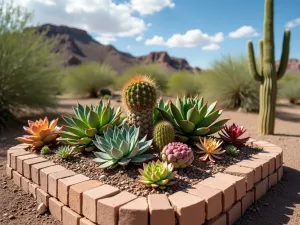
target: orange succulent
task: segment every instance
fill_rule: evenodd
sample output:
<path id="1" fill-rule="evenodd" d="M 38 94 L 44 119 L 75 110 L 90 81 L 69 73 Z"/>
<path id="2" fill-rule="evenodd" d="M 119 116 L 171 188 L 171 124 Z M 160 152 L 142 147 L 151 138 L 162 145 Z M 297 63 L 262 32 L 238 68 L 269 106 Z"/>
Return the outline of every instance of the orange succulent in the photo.
<path id="1" fill-rule="evenodd" d="M 32 145 L 33 148 L 40 148 L 53 142 L 59 137 L 58 132 L 63 128 L 57 126 L 58 118 L 54 120 L 50 121 L 50 125 L 47 117 L 45 117 L 44 120 L 40 119 L 41 120 L 36 120 L 35 122 L 28 120 L 28 123 L 29 127 L 23 127 L 26 132 L 30 134 L 31 135 L 23 135 L 23 137 L 19 137 L 15 139 L 24 143 Z"/>
<path id="2" fill-rule="evenodd" d="M 196 145 L 199 149 L 200 150 L 199 153 L 203 153 L 205 155 L 201 157 L 200 158 L 201 161 L 205 161 L 209 160 L 209 161 L 214 163 L 215 162 L 214 158 L 217 159 L 221 160 L 222 158 L 217 155 L 224 154 L 225 150 L 222 150 L 220 146 L 222 145 L 222 141 L 217 141 L 216 139 L 212 138 L 208 138 L 204 137 L 203 139 L 199 138 L 200 143 L 196 144 Z"/>

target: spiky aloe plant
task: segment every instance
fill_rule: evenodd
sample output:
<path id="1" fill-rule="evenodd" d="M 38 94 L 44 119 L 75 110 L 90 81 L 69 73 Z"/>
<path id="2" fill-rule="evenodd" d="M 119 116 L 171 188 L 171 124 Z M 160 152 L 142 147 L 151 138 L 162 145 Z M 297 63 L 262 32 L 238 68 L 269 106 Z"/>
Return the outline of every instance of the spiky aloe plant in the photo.
<path id="1" fill-rule="evenodd" d="M 166 121 L 162 121 L 155 125 L 153 133 L 153 139 L 154 145 L 157 151 L 162 151 L 163 148 L 168 144 L 175 141 L 175 131 L 172 124 Z"/>
<path id="2" fill-rule="evenodd" d="M 156 105 L 156 107 L 153 112 L 153 118 L 154 124 L 156 124 L 162 120 L 163 120 L 163 118 L 159 112 L 157 108 L 161 109 L 165 111 L 168 111 L 169 107 L 169 104 L 166 102 L 161 98 L 160 98 Z"/>
<path id="3" fill-rule="evenodd" d="M 274 34 L 274 0 L 265 0 L 265 8 L 264 31 L 264 39 L 259 41 L 260 55 L 260 67 L 258 71 L 257 69 L 252 41 L 248 41 L 248 47 L 249 69 L 253 77 L 256 81 L 260 82 L 260 98 L 259 121 L 259 133 L 263 135 L 270 134 L 274 134 L 275 120 L 275 110 L 277 94 L 277 80 L 281 79 L 284 76 L 288 63 L 290 43 L 290 31 L 288 30 L 284 31 L 284 36 L 282 52 L 279 69 L 276 71 L 275 59 Z"/>
<path id="4" fill-rule="evenodd" d="M 56 153 L 56 157 L 62 159 L 68 159 L 73 158 L 76 154 L 77 153 L 74 148 L 75 147 L 69 146 L 61 146 L 57 149 Z"/>

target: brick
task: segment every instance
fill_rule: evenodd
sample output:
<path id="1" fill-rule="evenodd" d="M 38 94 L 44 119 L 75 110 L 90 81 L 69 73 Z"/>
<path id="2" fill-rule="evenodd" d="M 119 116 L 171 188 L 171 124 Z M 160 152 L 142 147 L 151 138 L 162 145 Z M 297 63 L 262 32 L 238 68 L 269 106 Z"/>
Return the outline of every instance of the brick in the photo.
<path id="1" fill-rule="evenodd" d="M 92 222 L 85 218 L 81 218 L 79 224 L 80 225 L 94 225 L 96 224 Z"/>
<path id="2" fill-rule="evenodd" d="M 31 179 L 31 169 L 32 165 L 48 161 L 44 158 L 39 157 L 37 158 L 29 159 L 24 161 L 23 164 L 23 174 L 26 178 Z"/>
<path id="3" fill-rule="evenodd" d="M 56 219 L 60 221 L 62 221 L 62 209 L 64 205 L 59 201 L 56 199 L 52 197 L 50 198 L 49 199 L 49 210 L 52 216 Z"/>
<path id="4" fill-rule="evenodd" d="M 20 175 L 17 171 L 13 171 L 13 180 L 16 185 L 20 187 L 21 187 L 21 179 L 22 175 Z"/>
<path id="5" fill-rule="evenodd" d="M 252 158 L 247 159 L 253 163 L 260 164 L 262 168 L 261 179 L 262 179 L 266 178 L 269 174 L 269 161 L 268 159 L 256 158 L 250 157 Z"/>
<path id="6" fill-rule="evenodd" d="M 198 196 L 203 198 L 204 199 L 205 199 L 206 204 L 205 209 L 206 207 L 206 219 L 209 220 L 216 216 L 222 212 L 222 192 L 218 189 L 202 185 L 198 184 L 197 183 L 197 187 L 195 186 L 186 190 L 190 194 Z"/>
<path id="7" fill-rule="evenodd" d="M 82 195 L 84 191 L 87 191 L 96 187 L 100 186 L 102 183 L 98 181 L 94 180 L 88 180 L 71 186 L 69 192 L 69 205 L 71 209 L 80 214 L 82 214 Z"/>
<path id="8" fill-rule="evenodd" d="M 259 182 L 262 178 L 262 166 L 260 162 L 259 161 L 255 162 L 257 161 L 243 160 L 240 162 L 236 163 L 236 165 L 249 168 L 254 170 L 254 183 L 255 183 Z"/>
<path id="9" fill-rule="evenodd" d="M 97 200 L 113 196 L 119 193 L 119 189 L 115 187 L 108 185 L 101 185 L 101 186 L 91 189 L 87 191 L 83 192 L 82 199 L 82 212 L 84 216 L 93 222 L 97 222 Z"/>
<path id="10" fill-rule="evenodd" d="M 283 167 L 282 166 L 278 169 L 277 174 L 278 172 L 278 180 L 279 182 L 282 178 L 283 174 Z"/>
<path id="11" fill-rule="evenodd" d="M 63 206 L 62 211 L 62 215 L 63 225 L 79 225 L 79 222 L 81 218 L 81 216 L 69 208 L 65 206 Z"/>
<path id="12" fill-rule="evenodd" d="M 246 144 L 250 145 L 254 145 L 252 144 L 257 140 L 250 138 L 249 138 L 246 143 Z"/>
<path id="13" fill-rule="evenodd" d="M 48 209 L 49 206 L 49 201 L 50 195 L 42 190 L 43 189 L 37 188 L 36 190 L 37 202 L 38 204 L 43 203 L 47 206 Z"/>
<path id="14" fill-rule="evenodd" d="M 241 206 L 241 202 L 239 201 L 237 202 L 226 212 L 227 216 L 227 225 L 232 225 L 241 217 L 242 211 Z"/>
<path id="15" fill-rule="evenodd" d="M 76 175 L 62 179 L 59 179 L 58 182 L 58 198 L 63 204 L 68 205 L 69 194 L 69 190 L 70 186 L 76 184 L 89 180 L 89 178 L 81 174 L 77 174 L 79 175 Z"/>
<path id="16" fill-rule="evenodd" d="M 52 173 L 59 172 L 64 170 L 66 169 L 62 166 L 58 165 L 53 165 L 55 166 L 51 166 L 40 170 L 40 183 L 41 189 L 45 191 L 46 192 L 48 192 L 48 175 Z"/>
<path id="17" fill-rule="evenodd" d="M 10 155 L 11 167 L 12 169 L 16 170 L 17 168 L 17 157 L 20 156 L 27 155 L 31 153 L 29 152 L 24 150 L 22 151 L 13 153 Z"/>
<path id="18" fill-rule="evenodd" d="M 254 194 L 255 192 L 255 201 L 259 200 L 262 196 L 266 194 L 266 192 L 268 189 L 268 178 L 265 178 L 265 179 L 256 184 L 255 187 L 254 192 L 255 190 Z"/>
<path id="19" fill-rule="evenodd" d="M 282 164 L 282 153 L 271 151 L 263 150 L 265 151 L 263 151 L 257 154 L 264 155 L 265 155 L 269 157 L 275 157 L 275 169 L 278 169 Z"/>
<path id="20" fill-rule="evenodd" d="M 25 150 L 23 148 L 19 149 L 21 148 L 13 149 L 15 148 L 11 148 L 7 150 L 7 163 L 11 168 L 11 154 L 20 152 L 24 152 Z"/>
<path id="21" fill-rule="evenodd" d="M 255 141 L 254 140 L 253 145 L 260 147 L 258 148 L 263 148 L 269 146 L 277 146 L 273 144 L 265 141 Z"/>
<path id="22" fill-rule="evenodd" d="M 203 224 L 205 221 L 205 201 L 203 198 L 196 196 L 191 195 L 184 192 L 179 191 L 169 197 L 169 201 L 170 201 L 174 209 L 178 219 L 179 223 L 179 225 L 194 225 Z"/>
<path id="23" fill-rule="evenodd" d="M 246 191 L 246 179 L 243 177 L 236 176 L 228 174 L 222 173 L 218 173 L 213 176 L 216 177 L 218 179 L 226 181 L 230 181 L 235 183 L 235 200 L 240 200 L 244 195 L 245 197 Z"/>
<path id="24" fill-rule="evenodd" d="M 218 179 L 219 178 L 210 177 L 195 185 L 196 188 L 198 184 L 199 185 L 202 185 L 214 188 L 220 190 L 222 193 L 222 200 L 223 212 L 224 212 L 231 207 L 231 206 L 235 201 L 235 187 L 234 185 L 235 183 L 231 181 L 226 181 Z"/>
<path id="25" fill-rule="evenodd" d="M 221 214 L 215 218 L 206 222 L 206 225 L 226 225 L 227 223 L 227 217 L 225 213 L 223 213 Z"/>
<path id="26" fill-rule="evenodd" d="M 37 198 L 36 195 L 36 189 L 40 187 L 38 185 L 33 183 L 29 183 L 29 193 L 36 199 Z"/>
<path id="27" fill-rule="evenodd" d="M 166 195 L 162 194 L 155 194 L 151 195 L 148 195 L 148 200 L 150 216 L 150 225 L 164 224 L 169 225 L 175 225 L 175 214 L 174 210 L 170 204 L 168 199 Z"/>
<path id="28" fill-rule="evenodd" d="M 148 225 L 148 210 L 149 210 L 148 206 L 147 199 L 143 197 L 140 197 L 120 207 L 119 212 L 119 221 L 118 225 Z"/>
<path id="29" fill-rule="evenodd" d="M 274 172 L 276 164 L 276 157 L 270 154 L 259 153 L 254 155 L 253 154 L 252 158 L 259 159 L 261 159 L 268 160 L 269 164 L 269 175 L 270 175 Z"/>
<path id="30" fill-rule="evenodd" d="M 21 179 L 21 186 L 24 191 L 24 192 L 28 194 L 29 192 L 29 180 L 26 178 L 22 176 Z"/>
<path id="31" fill-rule="evenodd" d="M 17 170 L 20 174 L 24 174 L 23 169 L 23 161 L 27 159 L 37 158 L 38 156 L 35 154 L 29 154 L 25 155 L 17 157 Z"/>
<path id="32" fill-rule="evenodd" d="M 6 164 L 6 174 L 11 180 L 13 177 L 13 172 L 12 174 L 13 170 L 11 167 L 8 166 L 10 165 Z"/>
<path id="33" fill-rule="evenodd" d="M 274 152 L 283 153 L 283 151 L 281 147 L 271 144 L 268 146 L 264 146 L 263 149 L 265 151 Z"/>
<path id="34" fill-rule="evenodd" d="M 33 182 L 39 185 L 40 185 L 40 170 L 44 168 L 51 167 L 49 166 L 54 166 L 55 164 L 51 162 L 47 161 L 45 162 L 40 163 L 36 164 L 33 164 L 31 167 L 31 178 Z"/>
<path id="35" fill-rule="evenodd" d="M 254 200 L 254 191 L 252 190 L 250 191 L 248 191 L 244 197 L 243 197 L 241 201 L 242 205 L 242 214 L 244 214 L 249 207 L 253 204 Z"/>
<path id="36" fill-rule="evenodd" d="M 246 190 L 248 191 L 253 188 L 254 184 L 254 170 L 249 168 L 239 166 L 235 165 L 231 165 L 233 166 L 230 166 L 223 172 L 228 174 L 235 175 L 245 177 L 246 181 Z"/>
<path id="37" fill-rule="evenodd" d="M 65 170 L 49 174 L 48 177 L 48 193 L 54 197 L 56 197 L 57 199 L 58 193 L 58 180 L 61 179 L 66 178 L 71 176 L 76 175 L 76 173 L 70 170 L 65 169 Z"/>
<path id="38" fill-rule="evenodd" d="M 269 188 L 277 184 L 278 180 L 278 175 L 276 171 L 274 174 L 273 172 L 273 174 L 269 176 Z"/>

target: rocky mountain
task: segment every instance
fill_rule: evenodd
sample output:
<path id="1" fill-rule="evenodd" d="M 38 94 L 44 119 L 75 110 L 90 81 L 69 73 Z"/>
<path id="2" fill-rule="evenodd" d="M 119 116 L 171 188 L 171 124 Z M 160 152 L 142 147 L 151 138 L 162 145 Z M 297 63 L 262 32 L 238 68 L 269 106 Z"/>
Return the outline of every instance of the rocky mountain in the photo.
<path id="1" fill-rule="evenodd" d="M 58 26 L 50 24 L 47 24 L 37 27 L 39 32 L 47 31 L 46 35 L 49 37 L 53 37 L 58 35 L 59 44 L 55 47 L 55 51 L 63 53 L 64 66 L 72 66 L 91 61 L 108 64 L 120 74 L 132 66 L 144 64 L 158 64 L 165 68 L 170 72 L 174 72 L 180 70 L 184 70 L 192 72 L 199 72 L 202 70 L 197 67 L 195 68 L 191 67 L 185 59 L 173 57 L 169 56 L 167 52 L 152 52 L 147 55 L 138 57 L 132 56 L 131 54 L 119 51 L 113 45 L 103 45 L 92 38 L 86 31 L 65 26 Z"/>
<path id="2" fill-rule="evenodd" d="M 288 62 L 287 72 L 285 73 L 292 74 L 300 74 L 300 60 L 294 58 L 290 58 Z M 279 66 L 280 61 L 277 61 L 276 64 L 276 66 Z"/>

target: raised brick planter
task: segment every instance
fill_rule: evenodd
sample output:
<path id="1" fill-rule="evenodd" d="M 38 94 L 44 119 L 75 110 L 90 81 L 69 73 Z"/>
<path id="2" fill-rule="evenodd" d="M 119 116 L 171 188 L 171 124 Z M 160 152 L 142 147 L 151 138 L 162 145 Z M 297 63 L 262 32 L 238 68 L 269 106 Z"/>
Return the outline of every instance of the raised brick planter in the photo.
<path id="1" fill-rule="evenodd" d="M 25 150 L 28 145 L 23 144 L 12 147 L 7 152 L 7 163 L 6 170 L 7 176 L 11 179 L 27 193 L 31 194 L 39 203 L 43 202 L 48 208 L 53 217 L 67 225 L 91 225 L 95 224 L 104 225 L 175 225 L 176 217 L 179 225 L 198 225 L 202 224 L 213 225 L 230 225 L 243 215 L 248 207 L 264 195 L 270 187 L 274 185 L 282 178 L 283 172 L 282 162 L 283 158 L 283 153 L 281 148 L 270 143 L 251 139 L 247 143 L 263 148 L 262 152 L 227 168 L 223 173 L 219 173 L 202 181 L 190 188 L 173 194 L 168 197 L 163 194 L 150 195 L 146 198 L 137 196 L 109 185 L 103 184 L 99 181 L 92 180 L 85 176 L 74 172 L 38 156 Z"/>

